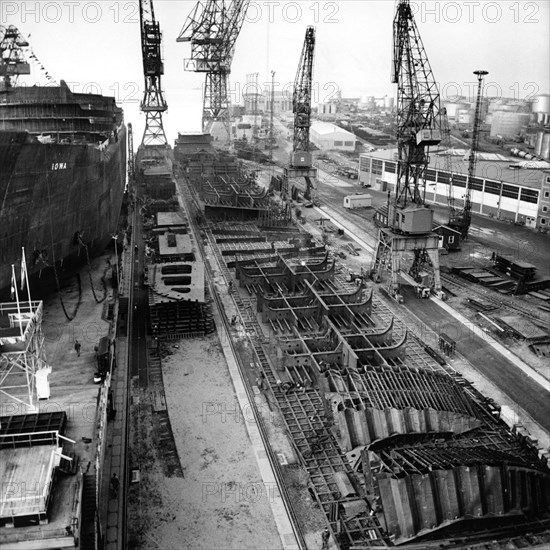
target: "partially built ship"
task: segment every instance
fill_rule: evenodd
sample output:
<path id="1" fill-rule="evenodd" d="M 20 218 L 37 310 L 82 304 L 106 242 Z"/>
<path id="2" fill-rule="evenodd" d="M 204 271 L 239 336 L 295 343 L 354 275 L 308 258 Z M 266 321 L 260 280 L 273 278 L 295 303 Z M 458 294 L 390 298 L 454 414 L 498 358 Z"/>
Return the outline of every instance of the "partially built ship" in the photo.
<path id="1" fill-rule="evenodd" d="M 441 548 L 496 548 L 545 547 L 550 539 L 549 457 L 520 425 L 508 426 L 501 416 L 501 407 L 453 368 L 443 354 L 429 345 L 382 300 L 372 285 L 361 278 L 345 278 L 336 254 L 290 219 L 274 192 L 261 197 L 225 156 L 208 145 L 208 136 L 179 135 L 174 154 L 185 177 L 181 185 L 188 200 L 188 207 L 200 213 L 200 226 L 215 270 L 219 270 L 234 301 L 253 350 L 257 387 L 269 397 L 270 406 L 279 410 L 297 458 L 275 467 L 282 479 L 291 467 L 299 467 L 308 478 L 307 486 L 340 548 L 388 548 L 397 546 L 419 550 Z M 275 455 L 281 449 L 271 440 L 265 448 Z M 281 493 L 290 502 L 283 482 Z"/>
<path id="2" fill-rule="evenodd" d="M 15 26 L 0 27 L 0 291 L 10 286 L 11 264 L 20 264 L 23 246 L 34 293 L 39 292 L 46 281 L 52 282 L 77 265 L 86 262 L 105 247 L 116 231 L 124 193 L 126 174 L 126 131 L 122 109 L 116 106 L 115 98 L 95 94 L 73 93 L 63 80 L 56 86 L 18 86 L 18 76 L 30 74 L 30 66 L 25 59 L 24 48 L 29 45 Z"/>

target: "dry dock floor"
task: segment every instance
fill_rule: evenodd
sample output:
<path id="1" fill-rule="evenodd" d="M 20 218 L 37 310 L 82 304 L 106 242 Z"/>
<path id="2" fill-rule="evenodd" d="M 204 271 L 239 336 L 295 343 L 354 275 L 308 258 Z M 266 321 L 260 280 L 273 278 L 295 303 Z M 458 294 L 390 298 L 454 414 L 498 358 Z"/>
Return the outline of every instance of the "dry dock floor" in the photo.
<path id="1" fill-rule="evenodd" d="M 203 549 L 280 549 L 281 544 L 270 509 L 271 488 L 264 486 L 250 446 L 242 412 L 239 407 L 217 334 L 182 341 L 166 345 L 171 354 L 163 360 L 163 376 L 167 405 L 184 477 L 166 477 L 162 470 L 161 459 L 162 448 L 156 448 L 155 435 L 148 427 L 148 415 L 145 406 L 141 407 L 140 454 L 143 460 L 141 467 L 142 474 L 138 502 L 131 505 L 130 524 L 138 522 L 141 532 L 138 548 Z"/>

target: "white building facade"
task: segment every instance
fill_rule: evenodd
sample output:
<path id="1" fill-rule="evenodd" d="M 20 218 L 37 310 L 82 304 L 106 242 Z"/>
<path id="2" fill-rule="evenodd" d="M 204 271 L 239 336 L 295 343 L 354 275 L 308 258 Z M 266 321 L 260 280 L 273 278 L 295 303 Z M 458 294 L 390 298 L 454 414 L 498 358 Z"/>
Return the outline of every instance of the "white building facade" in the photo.
<path id="1" fill-rule="evenodd" d="M 471 185 L 472 212 L 479 214 L 524 224 L 529 228 L 545 229 L 550 227 L 550 171 L 534 170 L 510 170 L 507 163 L 478 162 L 477 172 L 480 176 L 472 178 Z M 445 167 L 442 158 L 432 158 L 430 165 L 426 172 L 425 201 L 429 203 L 448 205 L 450 177 L 452 173 L 452 191 L 456 208 L 462 208 L 467 178 L 467 167 L 450 171 Z M 397 176 L 396 150 L 392 149 L 361 154 L 359 166 L 359 182 L 362 186 L 370 185 L 374 190 L 394 192 Z"/>
<path id="2" fill-rule="evenodd" d="M 337 150 L 354 152 L 357 139 L 355 135 L 332 124 L 317 121 L 312 123 L 310 130 L 310 139 L 320 150 Z"/>

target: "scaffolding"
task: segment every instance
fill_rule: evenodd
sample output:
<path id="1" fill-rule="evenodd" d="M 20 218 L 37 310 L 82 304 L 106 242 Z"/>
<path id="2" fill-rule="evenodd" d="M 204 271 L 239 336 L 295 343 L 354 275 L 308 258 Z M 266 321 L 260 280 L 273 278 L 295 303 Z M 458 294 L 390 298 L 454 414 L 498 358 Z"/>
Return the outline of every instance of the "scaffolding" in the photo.
<path id="1" fill-rule="evenodd" d="M 36 400 L 42 396 L 49 397 L 49 391 L 46 391 L 47 383 L 47 376 L 52 370 L 46 362 L 42 327 L 43 305 L 42 301 L 24 301 L 16 302 L 0 303 L 0 392 L 4 406 L 9 402 L 19 404 L 27 408 L 21 413 L 37 411 Z M 44 384 L 39 384 L 39 390 L 37 394 L 37 379 L 44 380 Z"/>

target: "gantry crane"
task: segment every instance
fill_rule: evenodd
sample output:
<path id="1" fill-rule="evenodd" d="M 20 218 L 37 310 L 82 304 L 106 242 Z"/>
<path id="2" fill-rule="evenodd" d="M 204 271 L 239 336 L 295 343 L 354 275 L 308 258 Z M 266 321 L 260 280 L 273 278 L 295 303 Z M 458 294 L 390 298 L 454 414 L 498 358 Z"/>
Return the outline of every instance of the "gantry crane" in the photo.
<path id="1" fill-rule="evenodd" d="M 479 146 L 479 133 L 481 121 L 482 87 L 483 77 L 489 73 L 484 70 L 477 70 L 473 72 L 477 76 L 478 82 L 478 91 L 474 119 L 472 140 L 468 162 L 468 172 L 465 192 L 463 209 L 457 212 L 453 207 L 450 211 L 448 226 L 460 232 L 462 240 L 467 238 L 471 221 L 471 196 L 472 180 L 475 176 L 475 172 L 477 159 L 477 153 Z"/>
<path id="2" fill-rule="evenodd" d="M 440 95 L 425 50 L 416 25 L 409 0 L 398 0 L 393 26 L 393 43 L 392 82 L 397 84 L 397 174 L 393 201 L 389 198 L 387 206 L 377 211 L 375 219 L 382 227 L 379 232 L 379 239 L 372 273 L 375 280 L 380 280 L 383 268 L 391 273 L 388 288 L 390 294 L 400 301 L 399 284 L 400 276 L 412 283 L 423 297 L 433 288 L 439 295 L 441 288 L 439 269 L 438 235 L 432 232 L 433 224 L 433 211 L 425 205 L 425 174 L 429 161 L 429 147 L 438 144 L 441 140 Z M 414 259 L 407 274 L 402 268 L 402 259 L 411 252 Z M 431 281 L 425 279 L 429 274 Z"/>
<path id="3" fill-rule="evenodd" d="M 188 17 L 184 26 L 176 42 L 191 42 L 191 58 L 185 60 L 184 68 L 188 71 L 201 72 L 206 73 L 203 97 L 202 132 L 210 132 L 215 121 L 223 123 L 229 138 L 230 116 L 230 100 L 228 92 L 228 81 L 237 38 L 241 30 L 250 1 L 246 0 L 233 0 L 228 3 L 223 0 L 198 1 L 193 11 Z"/>
<path id="4" fill-rule="evenodd" d="M 13 84 L 11 79 L 17 80 L 20 75 L 28 75 L 31 73 L 29 64 L 24 56 L 23 49 L 28 47 L 29 43 L 15 26 L 11 25 L 5 27 L 0 24 L 0 75 L 5 89 L 10 88 Z"/>
<path id="5" fill-rule="evenodd" d="M 304 177 L 306 182 L 306 189 L 304 193 L 304 199 L 310 200 L 313 187 L 312 179 L 316 179 L 317 171 L 312 165 L 312 156 L 310 152 L 310 138 L 313 68 L 313 64 L 315 44 L 315 30 L 313 26 L 307 26 L 306 33 L 294 84 L 293 99 L 294 126 L 293 141 L 293 146 L 290 159 L 289 167 L 285 169 L 285 177 L 290 178 Z"/>
<path id="6" fill-rule="evenodd" d="M 163 127 L 162 114 L 168 107 L 163 95 L 161 84 L 161 78 L 164 73 L 164 67 L 161 52 L 161 44 L 162 36 L 159 24 L 155 20 L 153 0 L 140 0 L 139 5 L 140 12 L 141 42 L 145 85 L 144 96 L 139 108 L 146 114 L 146 123 L 141 146 L 168 146 L 166 135 Z"/>

